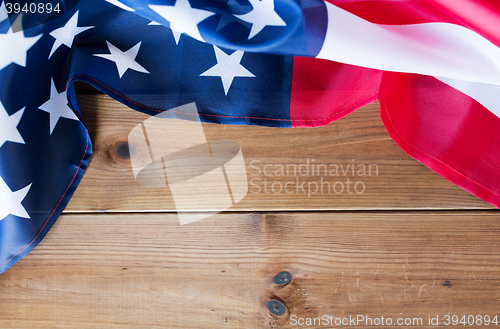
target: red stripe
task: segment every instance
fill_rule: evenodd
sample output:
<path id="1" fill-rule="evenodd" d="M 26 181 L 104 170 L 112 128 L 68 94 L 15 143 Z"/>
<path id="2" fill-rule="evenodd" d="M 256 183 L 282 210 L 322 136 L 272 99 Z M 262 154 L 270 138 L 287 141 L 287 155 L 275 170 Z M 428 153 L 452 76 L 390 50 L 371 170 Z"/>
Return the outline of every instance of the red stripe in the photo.
<path id="1" fill-rule="evenodd" d="M 497 171 L 500 166 L 500 135 L 498 131 L 500 119 L 473 99 L 466 95 L 432 77 L 417 75 L 385 72 L 382 81 L 380 99 L 382 109 L 381 113 L 384 124 L 390 135 L 403 150 L 450 181 L 495 206 L 500 207 L 500 176 Z"/>
<path id="2" fill-rule="evenodd" d="M 434 22 L 442 22 L 460 24 L 460 20 L 451 13 L 434 4 L 433 1 L 421 0 L 394 0 L 390 1 L 336 0 L 325 0 L 349 12 L 373 23 L 380 24 L 395 25 L 414 24 Z M 457 3 L 461 0 L 455 0 Z"/>
<path id="3" fill-rule="evenodd" d="M 381 71 L 312 58 L 294 57 L 290 111 L 290 119 L 293 127 L 313 127 L 322 126 L 345 116 L 359 107 L 374 101 L 377 96 L 382 75 Z"/>
<path id="4" fill-rule="evenodd" d="M 292 83 L 291 111 L 290 115 L 293 127 L 313 127 L 327 124 L 348 114 L 357 108 L 377 98 L 381 101 L 382 119 L 390 135 L 405 152 L 455 184 L 500 208 L 500 176 L 497 171 L 500 166 L 500 135 L 497 129 L 500 125 L 500 119 L 473 99 L 466 95 L 432 77 L 419 75 L 377 71 L 333 62 L 308 58 L 295 58 Z"/>

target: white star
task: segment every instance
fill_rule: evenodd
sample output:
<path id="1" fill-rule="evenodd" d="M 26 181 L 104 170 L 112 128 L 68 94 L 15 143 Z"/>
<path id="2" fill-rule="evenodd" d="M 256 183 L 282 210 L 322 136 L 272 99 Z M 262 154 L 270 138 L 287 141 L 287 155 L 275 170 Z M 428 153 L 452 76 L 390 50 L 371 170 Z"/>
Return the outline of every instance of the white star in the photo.
<path id="1" fill-rule="evenodd" d="M 244 21 L 252 24 L 252 26 L 248 39 L 251 39 L 267 26 L 286 26 L 286 24 L 280 16 L 275 12 L 274 7 L 274 0 L 249 0 L 253 8 L 253 10 L 246 14 L 240 15 L 233 15 Z"/>
<path id="2" fill-rule="evenodd" d="M 78 27 L 77 25 L 79 12 L 77 11 L 64 26 L 55 30 L 49 34 L 56 39 L 52 47 L 49 57 L 50 58 L 55 51 L 62 45 L 64 45 L 70 48 L 72 46 L 75 36 L 89 29 L 93 28 L 93 26 L 83 27 Z"/>
<path id="3" fill-rule="evenodd" d="M 17 128 L 17 127 L 24 112 L 25 108 L 23 108 L 15 113 L 9 116 L 2 103 L 0 101 L 0 148 L 7 141 L 24 144 L 25 143 Z"/>
<path id="4" fill-rule="evenodd" d="M 40 39 L 42 35 L 26 38 L 23 33 L 13 33 L 12 26 L 6 34 L 0 34 L 0 70 L 6 67 L 12 63 L 17 64 L 21 66 L 25 66 L 27 57 L 27 51 Z M 16 19 L 15 25 L 18 20 Z"/>
<path id="5" fill-rule="evenodd" d="M 115 0 L 105 0 L 108 2 L 118 7 L 127 11 L 131 11 L 131 12 L 135 11 L 134 9 L 127 6 L 120 2 L 121 1 Z"/>
<path id="6" fill-rule="evenodd" d="M 67 98 L 66 91 L 58 93 L 55 85 L 52 79 L 51 84 L 50 99 L 40 106 L 39 109 L 49 113 L 50 117 L 49 119 L 50 127 L 50 135 L 51 135 L 60 118 L 65 118 L 73 120 L 79 120 L 73 111 L 69 108 Z"/>
<path id="7" fill-rule="evenodd" d="M 235 77 L 256 77 L 253 74 L 240 64 L 240 62 L 244 53 L 243 51 L 235 51 L 230 55 L 228 55 L 220 49 L 214 45 L 215 55 L 216 53 L 217 64 L 211 68 L 200 75 L 201 76 L 209 76 L 220 77 L 222 81 L 223 86 L 226 96 Z"/>
<path id="8" fill-rule="evenodd" d="M 21 203 L 24 199 L 29 191 L 32 184 L 30 184 L 23 188 L 19 190 L 14 192 L 10 189 L 1 176 L 0 177 L 0 221 L 10 214 L 20 217 L 29 219 L 30 217 L 23 205 Z"/>
<path id="9" fill-rule="evenodd" d="M 180 32 L 174 31 L 176 30 L 171 30 L 175 40 L 176 44 L 177 46 L 178 44 L 182 33 Z M 160 23 L 153 21 L 148 24 L 148 25 L 152 25 L 150 26 L 157 25 L 161 25 Z"/>
<path id="10" fill-rule="evenodd" d="M 128 50 L 123 52 L 111 43 L 106 41 L 109 50 L 112 54 L 94 54 L 94 56 L 100 57 L 115 62 L 118 70 L 119 75 L 120 79 L 128 69 L 131 69 L 139 72 L 146 73 L 151 73 L 135 61 L 137 55 L 140 48 L 141 42 L 140 42 Z"/>
<path id="11" fill-rule="evenodd" d="M 5 2 L 2 2 L 1 6 L 0 7 L 0 23 L 7 19 L 8 17 L 7 10 L 6 12 Z"/>
<path id="12" fill-rule="evenodd" d="M 192 8 L 188 0 L 176 0 L 175 5 L 174 6 L 156 5 L 149 5 L 150 8 L 165 19 L 170 22 L 170 27 L 173 31 L 177 31 L 181 33 L 185 33 L 198 40 L 203 42 L 204 41 L 201 36 L 197 26 L 200 22 L 213 15 L 215 15 L 215 13 L 209 11 Z"/>

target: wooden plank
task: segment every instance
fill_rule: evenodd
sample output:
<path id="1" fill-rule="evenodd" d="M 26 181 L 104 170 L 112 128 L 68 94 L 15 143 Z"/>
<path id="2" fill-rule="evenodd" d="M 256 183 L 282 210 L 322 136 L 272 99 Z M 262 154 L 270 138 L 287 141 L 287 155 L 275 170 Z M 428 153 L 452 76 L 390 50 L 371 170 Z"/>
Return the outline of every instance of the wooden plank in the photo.
<path id="1" fill-rule="evenodd" d="M 328 314 L 340 318 L 363 315 L 375 318 L 422 318 L 426 328 L 429 316 L 462 315 L 497 315 L 500 309 L 500 213 L 495 211 L 462 212 L 389 212 L 247 213 L 219 214 L 194 224 L 180 226 L 174 214 L 131 214 L 63 215 L 37 248 L 0 277 L 0 327 L 17 328 L 258 328 L 291 328 L 292 315 L 306 319 Z M 287 310 L 283 316 L 273 316 L 268 309 L 269 300 L 279 300 Z M 289 271 L 293 280 L 287 285 L 278 287 L 273 281 L 274 276 L 280 271 Z M 300 326 L 300 328 L 316 328 L 320 326 Z"/>
<path id="2" fill-rule="evenodd" d="M 235 126 L 203 124 L 207 140 L 234 140 L 241 146 L 250 183 L 248 195 L 231 209 L 235 211 L 274 210 L 359 210 L 374 209 L 378 210 L 407 209 L 489 209 L 493 207 L 454 185 L 408 156 L 390 139 L 380 119 L 378 103 L 372 103 L 327 126 L 318 128 L 290 129 L 249 126 Z M 134 179 L 130 160 L 127 155 L 128 135 L 131 130 L 149 117 L 128 108 L 104 95 L 80 95 L 79 101 L 93 141 L 94 154 L 89 167 L 66 212 L 104 211 L 109 212 L 150 211 L 172 211 L 176 209 L 169 188 L 151 188 L 138 185 Z"/>

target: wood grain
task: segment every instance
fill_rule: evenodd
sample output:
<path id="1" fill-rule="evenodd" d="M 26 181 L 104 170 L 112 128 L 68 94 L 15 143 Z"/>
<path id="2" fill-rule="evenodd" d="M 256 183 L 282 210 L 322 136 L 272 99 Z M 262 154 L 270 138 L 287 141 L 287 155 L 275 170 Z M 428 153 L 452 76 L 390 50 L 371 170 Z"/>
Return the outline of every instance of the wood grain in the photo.
<path id="1" fill-rule="evenodd" d="M 194 224 L 180 226 L 175 214 L 135 214 L 63 215 L 39 246 L 12 268 L 0 276 L 0 328 L 291 328 L 290 316 L 311 318 L 327 314 L 340 318 L 359 315 L 374 317 L 421 317 L 426 325 L 429 315 L 496 315 L 500 309 L 500 216 L 497 211 L 414 212 L 315 212 L 219 214 Z M 268 309 L 268 300 L 279 300 L 287 307 L 284 316 L 272 316 Z M 274 274 L 287 270 L 293 277 L 289 285 L 279 286 L 273 283 Z"/>
<path id="2" fill-rule="evenodd" d="M 379 117 L 378 103 L 372 103 L 327 126 L 318 128 L 289 129 L 248 126 L 235 126 L 203 124 L 207 140 L 234 140 L 241 146 L 250 183 L 249 192 L 243 200 L 231 209 L 235 211 L 324 210 L 398 210 L 421 209 L 489 209 L 493 207 L 452 184 L 407 155 L 390 139 Z M 65 212 L 69 213 L 90 212 L 172 212 L 175 208 L 169 188 L 151 188 L 138 185 L 134 179 L 128 151 L 128 135 L 131 129 L 150 117 L 132 110 L 102 94 L 81 94 L 79 100 L 85 121 L 89 129 L 93 143 L 94 154 L 87 172 Z M 323 166 L 319 173 L 313 170 L 313 164 L 327 166 L 329 171 L 326 175 Z M 331 175 L 330 168 L 338 168 L 338 176 Z M 366 167 L 365 175 L 358 175 L 358 168 Z M 279 171 L 281 167 L 289 170 L 283 174 Z M 356 165 L 356 172 L 351 172 L 351 165 Z M 371 164 L 373 169 L 370 176 L 367 171 Z M 289 188 L 288 193 L 283 189 L 287 183 Z M 293 169 L 300 170 L 301 164 L 304 175 Z M 356 183 L 358 188 L 356 193 L 353 188 Z"/>

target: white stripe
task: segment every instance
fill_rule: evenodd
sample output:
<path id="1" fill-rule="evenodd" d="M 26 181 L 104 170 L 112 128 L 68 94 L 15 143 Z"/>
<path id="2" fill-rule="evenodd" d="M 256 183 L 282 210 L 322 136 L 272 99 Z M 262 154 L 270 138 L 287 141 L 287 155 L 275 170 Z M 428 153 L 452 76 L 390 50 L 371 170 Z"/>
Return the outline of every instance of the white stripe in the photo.
<path id="1" fill-rule="evenodd" d="M 500 49 L 477 33 L 455 24 L 443 23 L 428 23 L 409 25 L 383 25 L 371 23 L 331 4 L 326 2 L 328 14 L 328 26 L 324 44 L 317 57 L 354 65 L 389 71 L 414 73 L 472 82 L 500 85 Z"/>
<path id="2" fill-rule="evenodd" d="M 498 117 L 500 117 L 500 86 L 496 85 L 480 83 L 467 82 L 467 81 L 451 79 L 447 78 L 435 77 L 437 79 L 443 82 L 465 94 L 474 99 L 493 113 Z"/>

